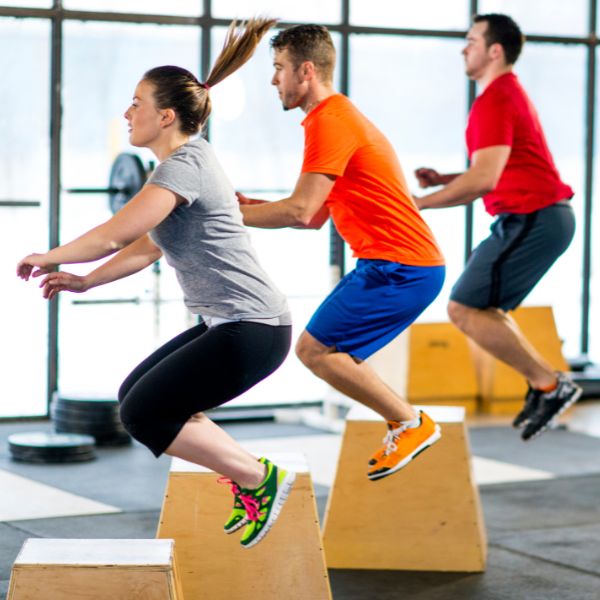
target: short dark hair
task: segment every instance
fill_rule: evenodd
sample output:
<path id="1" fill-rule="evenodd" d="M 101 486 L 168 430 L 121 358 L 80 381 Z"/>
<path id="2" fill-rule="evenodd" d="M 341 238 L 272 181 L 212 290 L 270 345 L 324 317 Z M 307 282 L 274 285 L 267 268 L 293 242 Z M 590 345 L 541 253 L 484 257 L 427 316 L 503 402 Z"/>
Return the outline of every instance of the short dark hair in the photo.
<path id="1" fill-rule="evenodd" d="M 287 50 L 296 69 L 305 61 L 313 62 L 322 79 L 328 81 L 332 80 L 335 63 L 336 53 L 329 31 L 324 26 L 312 24 L 305 24 L 295 26 L 282 30 L 270 40 L 271 48 L 277 51 Z"/>
<path id="2" fill-rule="evenodd" d="M 506 15 L 494 13 L 480 15 L 475 15 L 473 19 L 473 23 L 486 22 L 488 26 L 484 36 L 488 47 L 495 43 L 500 44 L 504 51 L 506 62 L 510 65 L 515 64 L 521 52 L 525 39 L 519 27 L 513 19 Z"/>

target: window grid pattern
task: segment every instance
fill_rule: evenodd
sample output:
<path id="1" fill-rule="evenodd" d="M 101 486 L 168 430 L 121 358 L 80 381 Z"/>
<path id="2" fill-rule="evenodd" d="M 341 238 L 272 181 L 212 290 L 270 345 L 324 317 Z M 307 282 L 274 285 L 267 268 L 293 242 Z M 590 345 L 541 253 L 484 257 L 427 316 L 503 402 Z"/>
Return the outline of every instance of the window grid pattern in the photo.
<path id="1" fill-rule="evenodd" d="M 198 16 L 101 12 L 68 9 L 68 3 L 63 0 L 46 1 L 34 0 L 21 0 L 8 6 L 0 5 L 0 17 L 49 19 L 51 26 L 51 72 L 49 93 L 51 110 L 50 144 L 49 237 L 51 246 L 58 243 L 61 180 L 60 176 L 61 103 L 63 23 L 75 20 L 188 25 L 202 29 L 200 53 L 201 75 L 206 77 L 211 61 L 210 35 L 214 28 L 228 25 L 230 19 L 212 16 L 226 14 L 221 7 L 224 0 L 198 0 Z M 584 355 L 588 354 L 590 343 L 590 280 L 592 273 L 592 214 L 594 175 L 594 148 L 596 117 L 596 53 L 600 40 L 596 37 L 598 0 L 581 0 L 583 9 L 587 11 L 587 33 L 583 35 L 540 33 L 529 35 L 525 23 L 524 28 L 529 43 L 578 45 L 586 50 L 586 76 L 584 96 L 584 176 L 582 222 L 578 225 L 582 230 L 581 269 L 582 281 L 580 293 L 581 311 L 580 353 Z M 381 35 L 428 38 L 464 38 L 471 15 L 481 12 L 509 12 L 510 6 L 501 0 L 464 0 L 464 16 L 465 30 L 396 27 L 388 25 L 361 25 L 357 16 L 351 16 L 353 2 L 359 3 L 365 0 L 339 0 L 339 22 L 326 22 L 329 29 L 339 34 L 338 56 L 339 90 L 348 95 L 350 87 L 349 75 L 351 58 L 349 48 L 352 35 Z M 55 301 L 49 312 L 48 402 L 56 388 L 58 359 L 58 309 Z M 332 228 L 329 262 L 343 274 L 345 269 L 344 245 Z M 470 205 L 464 209 L 465 227 L 464 252 L 466 258 L 473 244 L 474 209 Z M 475 96 L 474 83 L 465 82 L 469 106 Z M 283 19 L 281 27 L 296 24 Z M 600 249 L 597 258 L 600 262 Z"/>

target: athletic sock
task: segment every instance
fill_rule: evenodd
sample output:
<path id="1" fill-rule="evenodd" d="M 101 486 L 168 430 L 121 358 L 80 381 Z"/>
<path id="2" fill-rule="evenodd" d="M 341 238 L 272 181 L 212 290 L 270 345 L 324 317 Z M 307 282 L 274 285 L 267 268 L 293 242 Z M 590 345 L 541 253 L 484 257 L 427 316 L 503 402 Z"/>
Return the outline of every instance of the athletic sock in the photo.
<path id="1" fill-rule="evenodd" d="M 548 386 L 541 386 L 537 388 L 536 389 L 544 393 L 548 393 L 553 391 L 554 390 L 558 387 L 558 379 L 556 379 L 554 383 Z"/>
<path id="2" fill-rule="evenodd" d="M 421 424 L 421 419 L 420 415 L 416 415 L 418 416 L 414 419 L 406 421 L 401 421 L 399 422 L 407 428 L 405 429 L 418 428 Z"/>

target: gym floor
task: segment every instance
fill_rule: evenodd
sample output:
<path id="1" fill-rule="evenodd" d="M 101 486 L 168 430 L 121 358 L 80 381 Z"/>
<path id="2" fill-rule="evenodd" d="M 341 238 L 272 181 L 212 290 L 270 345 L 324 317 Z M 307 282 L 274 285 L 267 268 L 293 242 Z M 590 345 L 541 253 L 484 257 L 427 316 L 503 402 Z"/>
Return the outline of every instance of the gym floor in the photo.
<path id="1" fill-rule="evenodd" d="M 489 542 L 488 565 L 484 574 L 389 571 L 363 571 L 329 570 L 334 600 L 539 600 L 598 600 L 600 593 L 600 402 L 585 401 L 576 406 L 563 422 L 562 426 L 525 445 L 505 418 L 473 418 L 468 421 L 475 476 L 479 485 Z M 139 444 L 117 448 L 99 448 L 97 461 L 66 465 L 37 465 L 12 462 L 9 456 L 6 439 L 13 432 L 51 430 L 49 422 L 35 423 L 7 423 L 0 426 L 0 598 L 5 599 L 12 563 L 27 537 L 92 538 L 154 538 L 170 463 L 168 456 L 157 460 Z M 310 465 L 321 519 L 334 475 L 340 436 L 296 424 L 267 421 L 225 424 L 225 428 L 245 445 L 259 442 L 266 451 L 303 451 Z"/>

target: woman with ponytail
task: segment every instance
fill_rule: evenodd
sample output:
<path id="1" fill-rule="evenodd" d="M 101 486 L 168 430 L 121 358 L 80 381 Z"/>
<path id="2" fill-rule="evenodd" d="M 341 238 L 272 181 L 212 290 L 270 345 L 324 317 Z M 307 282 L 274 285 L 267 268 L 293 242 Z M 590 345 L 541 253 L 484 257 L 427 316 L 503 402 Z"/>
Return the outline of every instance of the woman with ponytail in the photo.
<path id="1" fill-rule="evenodd" d="M 236 195 L 206 139 L 189 139 L 203 128 L 211 112 L 210 90 L 249 60 L 262 37 L 276 22 L 269 19 L 252 19 L 243 27 L 231 24 L 222 50 L 205 82 L 199 82 L 191 72 L 175 66 L 161 66 L 148 71 L 137 85 L 132 103 L 125 113 L 133 146 L 150 148 L 160 162 L 144 187 L 115 216 L 71 242 L 41 254 L 32 254 L 19 261 L 16 274 L 23 279 L 40 276 L 44 298 L 51 299 L 61 291 L 82 292 L 140 271 L 163 256 L 176 272 L 189 311 L 202 316 L 202 322 L 175 337 L 138 365 L 123 383 L 118 393 L 123 424 L 135 439 L 147 446 L 157 457 L 164 453 L 207 467 L 221 474 L 235 495 L 234 508 L 223 529 L 230 534 L 245 525 L 240 544 L 250 548 L 263 538 L 277 517 L 293 483 L 295 474 L 279 468 L 265 458 L 254 458 L 203 413 L 238 396 L 279 368 L 290 347 L 291 321 L 286 301 L 259 265 L 243 222 Z M 83 277 L 56 270 L 60 264 L 92 262 L 110 255 L 114 257 Z"/>

